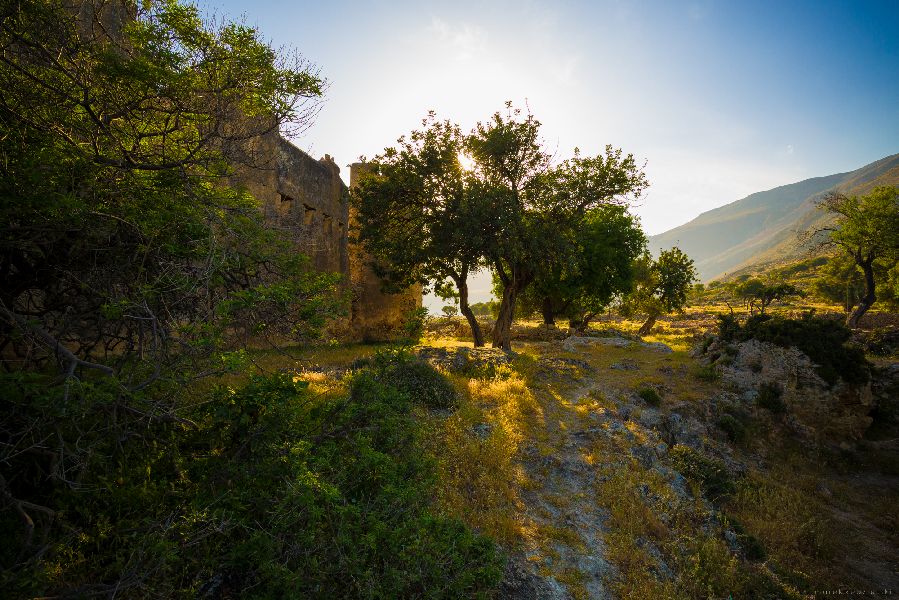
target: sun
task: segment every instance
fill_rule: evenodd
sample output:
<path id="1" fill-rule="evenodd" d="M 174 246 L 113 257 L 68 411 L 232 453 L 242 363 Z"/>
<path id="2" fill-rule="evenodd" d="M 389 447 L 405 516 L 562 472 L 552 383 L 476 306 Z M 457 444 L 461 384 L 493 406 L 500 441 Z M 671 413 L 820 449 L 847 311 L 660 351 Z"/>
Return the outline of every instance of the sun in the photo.
<path id="1" fill-rule="evenodd" d="M 461 167 L 464 171 L 475 171 L 475 162 L 469 156 L 462 152 L 459 152 L 457 156 L 459 163 Z"/>

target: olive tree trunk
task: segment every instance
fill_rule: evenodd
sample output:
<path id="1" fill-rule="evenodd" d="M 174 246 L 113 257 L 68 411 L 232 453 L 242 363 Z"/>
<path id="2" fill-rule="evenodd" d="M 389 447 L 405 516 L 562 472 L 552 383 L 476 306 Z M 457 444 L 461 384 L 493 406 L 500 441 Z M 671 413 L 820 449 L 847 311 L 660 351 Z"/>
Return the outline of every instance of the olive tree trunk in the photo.
<path id="1" fill-rule="evenodd" d="M 507 352 L 511 352 L 511 328 L 514 318 L 515 305 L 519 294 L 524 290 L 533 278 L 526 275 L 513 268 L 511 276 L 505 276 L 502 297 L 498 315 L 492 336 L 492 347 L 502 349 Z"/>
<path id="2" fill-rule="evenodd" d="M 639 336 L 644 336 L 649 334 L 652 328 L 656 322 L 658 315 L 650 315 L 637 332 Z"/>
<path id="3" fill-rule="evenodd" d="M 869 310 L 876 300 L 876 291 L 873 267 L 873 259 L 861 260 L 856 260 L 858 266 L 863 270 L 865 281 L 865 293 L 854 310 L 849 316 L 847 322 L 847 326 L 851 328 L 857 328 L 860 320 L 865 313 Z"/>
<path id="4" fill-rule="evenodd" d="M 466 277 L 453 278 L 459 293 L 460 312 L 464 315 L 471 329 L 474 347 L 483 347 L 485 343 L 483 333 L 477 320 L 469 305 L 469 294 Z"/>

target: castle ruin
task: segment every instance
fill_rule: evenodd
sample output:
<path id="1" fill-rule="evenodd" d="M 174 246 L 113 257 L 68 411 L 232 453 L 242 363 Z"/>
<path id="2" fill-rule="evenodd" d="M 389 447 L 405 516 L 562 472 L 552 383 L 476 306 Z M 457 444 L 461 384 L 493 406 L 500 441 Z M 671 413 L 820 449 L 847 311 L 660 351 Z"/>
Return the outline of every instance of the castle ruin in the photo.
<path id="1" fill-rule="evenodd" d="M 391 294 L 382 292 L 380 280 L 370 267 L 370 260 L 360 246 L 350 243 L 349 234 L 353 218 L 349 200 L 349 189 L 340 177 L 340 169 L 332 157 L 326 154 L 322 159 L 316 160 L 274 132 L 254 141 L 252 166 L 236 165 L 232 183 L 245 187 L 255 198 L 269 223 L 290 233 L 298 251 L 308 256 L 314 270 L 340 273 L 351 296 L 350 316 L 335 328 L 338 337 L 351 341 L 390 341 L 398 336 L 410 312 L 423 304 L 421 286 L 414 286 L 403 292 Z M 365 170 L 364 163 L 356 163 L 350 166 L 350 184 L 354 187 Z"/>
<path id="2" fill-rule="evenodd" d="M 347 341 L 390 341 L 400 333 L 410 311 L 423 305 L 421 286 L 414 286 L 401 293 L 386 294 L 381 291 L 381 280 L 375 275 L 363 250 L 348 241 L 352 216 L 349 199 L 349 189 L 340 177 L 340 169 L 330 155 L 317 161 L 282 137 L 274 127 L 268 127 L 264 119 L 239 119 L 229 124 L 236 134 L 236 141 L 221 149 L 234 170 L 229 184 L 244 188 L 256 199 L 269 225 L 284 230 L 292 239 L 298 251 L 308 256 L 312 267 L 318 271 L 340 273 L 343 277 L 343 286 L 351 293 L 350 317 L 332 328 L 332 333 Z M 66 0 L 66 8 L 73 13 L 81 34 L 90 39 L 119 38 L 124 24 L 135 17 L 135 5 L 128 0 Z M 366 169 L 364 163 L 351 165 L 350 175 L 351 187 Z"/>

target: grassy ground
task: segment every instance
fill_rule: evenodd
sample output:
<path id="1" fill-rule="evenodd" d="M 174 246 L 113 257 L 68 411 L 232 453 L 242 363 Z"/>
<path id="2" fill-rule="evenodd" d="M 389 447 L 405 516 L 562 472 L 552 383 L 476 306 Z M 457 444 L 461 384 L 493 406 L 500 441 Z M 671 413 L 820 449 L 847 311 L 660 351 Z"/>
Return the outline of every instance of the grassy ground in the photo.
<path id="1" fill-rule="evenodd" d="M 423 449 L 437 463 L 438 479 L 434 507 L 500 542 L 510 555 L 554 591 L 577 598 L 815 597 L 839 588 L 872 591 L 899 587 L 897 571 L 899 484 L 894 453 L 815 452 L 765 430 L 765 423 L 748 423 L 748 438 L 735 443 L 713 427 L 704 430 L 703 446 L 745 468 L 729 477 L 727 494 L 711 497 L 701 478 L 684 479 L 675 471 L 674 449 L 665 443 L 664 422 L 673 413 L 702 422 L 710 418 L 710 401 L 722 391 L 718 380 L 687 352 L 715 323 L 715 310 L 693 309 L 681 316 L 661 319 L 653 334 L 643 339 L 665 343 L 675 351 L 663 354 L 635 344 L 628 347 L 597 345 L 567 353 L 559 342 L 516 341 L 513 361 L 485 375 L 447 373 L 460 393 L 460 405 L 451 412 L 421 410 L 418 416 L 424 426 Z M 376 351 L 376 347 L 355 345 L 254 354 L 250 357 L 260 370 L 293 369 L 326 391 L 333 373 Z M 633 334 L 641 323 L 604 317 L 594 325 Z M 471 344 L 452 337 L 425 337 L 424 345 L 450 349 Z"/>

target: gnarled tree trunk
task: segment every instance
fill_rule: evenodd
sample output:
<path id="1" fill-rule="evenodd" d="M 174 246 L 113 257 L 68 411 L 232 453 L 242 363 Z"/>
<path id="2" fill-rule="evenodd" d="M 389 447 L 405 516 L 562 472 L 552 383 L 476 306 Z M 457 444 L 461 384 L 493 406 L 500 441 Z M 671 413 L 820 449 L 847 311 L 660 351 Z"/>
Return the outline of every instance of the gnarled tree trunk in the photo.
<path id="1" fill-rule="evenodd" d="M 454 282 L 459 292 L 459 299 L 460 311 L 465 317 L 471 329 L 473 339 L 474 347 L 484 347 L 484 337 L 478 322 L 469 305 L 468 299 L 468 295 L 467 277 L 454 278 Z"/>
<path id="2" fill-rule="evenodd" d="M 511 352 L 511 327 L 513 322 L 515 306 L 518 294 L 530 283 L 533 277 L 528 275 L 513 267 L 511 276 L 502 273 L 501 278 L 504 284 L 502 297 L 498 315 L 492 336 L 492 347 L 501 348 L 507 352 Z"/>
<path id="3" fill-rule="evenodd" d="M 876 292 L 874 275 L 873 270 L 873 258 L 869 257 L 863 261 L 858 254 L 855 261 L 863 271 L 865 280 L 865 293 L 854 310 L 849 316 L 847 322 L 847 326 L 851 328 L 857 328 L 861 317 L 869 310 L 876 300 Z"/>
<path id="4" fill-rule="evenodd" d="M 638 335 L 643 336 L 648 335 L 656 322 L 658 315 L 650 315 L 638 331 Z"/>

